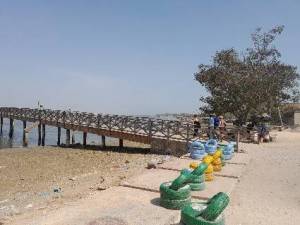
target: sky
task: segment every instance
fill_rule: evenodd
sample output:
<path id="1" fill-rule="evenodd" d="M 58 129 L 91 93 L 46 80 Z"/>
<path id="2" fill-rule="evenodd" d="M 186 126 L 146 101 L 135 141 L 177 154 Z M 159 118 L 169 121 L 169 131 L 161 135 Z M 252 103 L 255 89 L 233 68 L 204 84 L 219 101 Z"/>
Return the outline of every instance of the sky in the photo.
<path id="1" fill-rule="evenodd" d="M 134 114 L 143 115 L 163 113 L 197 112 L 201 103 L 199 98 L 208 94 L 194 79 L 194 74 L 201 63 L 210 63 L 215 52 L 221 49 L 232 48 L 242 51 L 251 45 L 250 34 L 258 27 L 268 30 L 277 25 L 285 25 L 285 30 L 275 43 L 282 54 L 282 60 L 290 64 L 300 67 L 300 0 L 270 0 L 266 1 L 256 0 L 247 1 L 237 0 L 150 0 L 100 0 L 96 1 L 56 0 L 17 1 L 11 0 L 0 0 L 0 106 L 36 107 L 38 100 L 47 108 L 56 109 L 68 109 L 91 112 L 118 114 Z"/>

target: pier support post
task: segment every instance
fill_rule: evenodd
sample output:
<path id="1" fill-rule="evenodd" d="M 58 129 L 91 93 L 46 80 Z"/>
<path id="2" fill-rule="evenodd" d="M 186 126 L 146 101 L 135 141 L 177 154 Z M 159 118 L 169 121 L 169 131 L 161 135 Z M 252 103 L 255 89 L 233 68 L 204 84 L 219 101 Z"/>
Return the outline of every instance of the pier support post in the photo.
<path id="1" fill-rule="evenodd" d="M 23 121 L 23 147 L 27 147 L 28 145 L 28 133 L 26 129 L 27 125 L 26 121 Z"/>
<path id="2" fill-rule="evenodd" d="M 75 138 L 74 131 L 72 131 L 71 139 L 71 143 L 74 145 L 76 141 Z"/>
<path id="3" fill-rule="evenodd" d="M 14 119 L 10 118 L 10 123 L 9 138 L 11 139 L 13 137 L 14 131 Z"/>
<path id="4" fill-rule="evenodd" d="M 103 135 L 101 136 L 102 140 L 102 147 L 105 148 L 106 148 L 106 137 Z"/>
<path id="5" fill-rule="evenodd" d="M 86 147 L 87 143 L 87 132 L 83 132 L 83 146 Z"/>
<path id="6" fill-rule="evenodd" d="M 42 124 L 42 146 L 45 146 L 45 142 L 46 130 L 46 125 L 44 124 Z"/>
<path id="7" fill-rule="evenodd" d="M 60 146 L 61 142 L 61 127 L 58 127 L 57 140 L 57 146 Z"/>
<path id="8" fill-rule="evenodd" d="M 119 147 L 122 148 L 123 148 L 123 139 L 119 139 Z"/>
<path id="9" fill-rule="evenodd" d="M 3 132 L 3 118 L 1 115 L 0 120 L 0 134 L 4 133 Z"/>
<path id="10" fill-rule="evenodd" d="M 41 144 L 41 123 L 39 123 L 38 126 L 38 146 L 42 145 Z"/>
<path id="11" fill-rule="evenodd" d="M 70 145 L 70 129 L 66 129 L 66 146 L 69 147 Z"/>

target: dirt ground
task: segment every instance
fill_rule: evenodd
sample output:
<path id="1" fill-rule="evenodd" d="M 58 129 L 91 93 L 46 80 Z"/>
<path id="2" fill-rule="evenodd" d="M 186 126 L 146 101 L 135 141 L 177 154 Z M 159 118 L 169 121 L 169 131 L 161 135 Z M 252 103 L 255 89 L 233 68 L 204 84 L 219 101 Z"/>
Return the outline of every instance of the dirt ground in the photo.
<path id="1" fill-rule="evenodd" d="M 300 224 L 300 132 L 287 131 L 278 132 L 278 141 L 271 143 L 265 143 L 260 145 L 248 144 L 245 148 L 251 156 L 252 160 L 247 166 L 247 170 L 235 188 L 231 196 L 230 206 L 226 211 L 226 224 L 233 225 L 276 225 L 280 224 L 289 225 L 296 225 Z"/>
<path id="2" fill-rule="evenodd" d="M 111 186 L 118 185 L 122 180 L 139 173 L 141 169 L 146 167 L 148 162 L 153 161 L 162 161 L 165 156 L 142 153 L 148 150 L 138 149 L 126 149 L 118 152 L 113 149 L 110 151 L 100 151 L 73 149 L 50 147 L 35 148 L 21 149 L 6 149 L 0 151 L 0 221 L 6 219 L 11 216 L 35 209 L 49 206 L 54 204 L 64 204 L 75 199 L 79 199 L 84 197 L 95 191 L 100 191 Z M 143 151 L 138 154 L 137 151 Z"/>

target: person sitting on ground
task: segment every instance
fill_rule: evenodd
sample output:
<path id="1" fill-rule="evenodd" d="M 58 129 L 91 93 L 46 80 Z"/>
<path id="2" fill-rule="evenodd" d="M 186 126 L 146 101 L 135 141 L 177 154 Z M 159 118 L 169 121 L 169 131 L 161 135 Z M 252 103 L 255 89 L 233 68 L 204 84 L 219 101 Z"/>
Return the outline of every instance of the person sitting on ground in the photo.
<path id="1" fill-rule="evenodd" d="M 197 137 L 199 134 L 199 130 L 201 127 L 201 125 L 198 117 L 195 113 L 193 120 L 194 132 L 194 137 Z"/>

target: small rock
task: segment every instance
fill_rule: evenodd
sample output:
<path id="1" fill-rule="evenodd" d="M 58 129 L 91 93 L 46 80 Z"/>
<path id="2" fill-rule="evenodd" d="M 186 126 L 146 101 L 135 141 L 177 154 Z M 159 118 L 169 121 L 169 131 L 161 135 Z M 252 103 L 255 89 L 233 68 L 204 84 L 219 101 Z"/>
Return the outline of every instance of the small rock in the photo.
<path id="1" fill-rule="evenodd" d="M 100 179 L 100 183 L 103 183 L 105 180 L 101 175 Z"/>
<path id="2" fill-rule="evenodd" d="M 59 187 L 60 188 L 55 188 L 54 187 L 53 192 L 57 193 L 61 192 L 61 188 Z"/>
<path id="3" fill-rule="evenodd" d="M 32 208 L 34 206 L 31 204 L 27 204 L 29 205 L 25 206 L 26 209 Z"/>
<path id="4" fill-rule="evenodd" d="M 76 181 L 76 178 L 74 177 L 68 179 L 71 181 Z"/>
<path id="5" fill-rule="evenodd" d="M 125 161 L 126 165 L 127 164 L 131 162 L 128 160 Z"/>
<path id="6" fill-rule="evenodd" d="M 122 180 L 126 178 L 126 176 L 119 176 L 119 180 L 120 178 Z"/>
<path id="7" fill-rule="evenodd" d="M 102 191 L 107 189 L 109 187 L 106 187 L 102 186 L 104 187 L 101 186 L 97 187 L 96 191 L 97 190 L 98 191 Z"/>
<path id="8" fill-rule="evenodd" d="M 154 162 L 148 162 L 147 167 L 147 169 L 150 169 L 157 168 L 156 163 Z"/>

